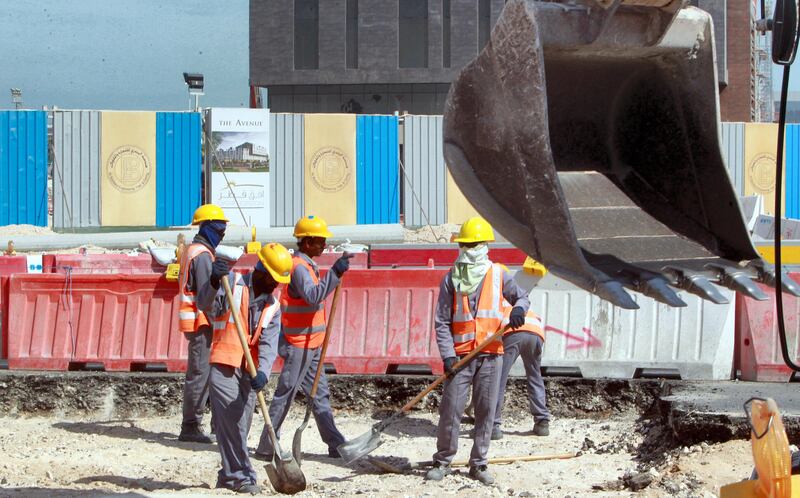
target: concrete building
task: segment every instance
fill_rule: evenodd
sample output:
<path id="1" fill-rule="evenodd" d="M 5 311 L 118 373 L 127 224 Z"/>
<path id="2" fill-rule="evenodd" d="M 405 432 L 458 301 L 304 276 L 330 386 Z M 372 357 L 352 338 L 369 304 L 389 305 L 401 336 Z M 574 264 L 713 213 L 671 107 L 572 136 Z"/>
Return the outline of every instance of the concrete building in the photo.
<path id="1" fill-rule="evenodd" d="M 488 40 L 491 29 L 501 13 L 505 0 L 250 0 L 250 85 L 267 89 L 267 104 L 273 112 L 321 112 L 386 113 L 405 111 L 416 114 L 441 114 L 449 85 L 461 67 L 473 59 Z M 691 0 L 692 4 L 709 11 L 714 19 L 721 97 L 722 119 L 728 121 L 751 121 L 754 114 L 754 93 L 752 31 L 753 8 L 751 0 Z"/>
<path id="2" fill-rule="evenodd" d="M 218 150 L 216 153 L 220 161 L 236 161 L 259 162 L 263 162 L 268 161 L 268 155 L 266 147 L 260 145 L 256 145 L 249 142 L 245 142 L 236 147 L 232 147 L 226 150 Z"/>

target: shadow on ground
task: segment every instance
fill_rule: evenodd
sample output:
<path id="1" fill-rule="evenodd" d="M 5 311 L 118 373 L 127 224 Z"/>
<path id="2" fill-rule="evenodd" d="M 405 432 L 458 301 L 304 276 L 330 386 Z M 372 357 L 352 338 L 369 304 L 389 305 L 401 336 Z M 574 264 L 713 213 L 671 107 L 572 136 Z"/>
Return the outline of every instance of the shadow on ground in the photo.
<path id="1" fill-rule="evenodd" d="M 7 497 L 48 498 L 102 498 L 112 496 L 122 498 L 146 498 L 146 495 L 130 492 L 117 493 L 109 491 L 99 490 L 79 490 L 59 488 L 25 487 L 18 487 L 14 488 L 2 488 L 0 491 L 0 496 Z"/>
<path id="2" fill-rule="evenodd" d="M 134 421 L 129 419 L 120 419 L 116 420 L 87 422 L 60 422 L 53 424 L 54 428 L 60 429 L 79 434 L 94 434 L 123 439 L 138 440 L 143 440 L 164 445 L 165 446 L 197 451 L 201 450 L 218 452 L 216 444 L 207 444 L 184 442 L 178 440 L 176 433 L 158 432 L 152 432 L 136 426 Z"/>
<path id="3" fill-rule="evenodd" d="M 136 478 L 112 475 L 103 475 L 101 476 L 86 476 L 73 482 L 77 484 L 108 483 L 120 487 L 131 489 L 140 489 L 146 491 L 156 491 L 160 490 L 179 491 L 192 488 L 204 488 L 207 486 L 203 483 L 196 485 L 185 485 L 170 481 L 161 481 L 148 478 Z"/>

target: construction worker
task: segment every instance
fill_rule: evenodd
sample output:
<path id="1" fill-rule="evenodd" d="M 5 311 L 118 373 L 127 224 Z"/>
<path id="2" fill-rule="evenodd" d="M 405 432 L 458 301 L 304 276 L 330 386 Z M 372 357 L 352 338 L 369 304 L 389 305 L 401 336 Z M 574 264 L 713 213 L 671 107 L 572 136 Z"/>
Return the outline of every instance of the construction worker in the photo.
<path id="1" fill-rule="evenodd" d="M 223 238 L 228 220 L 219 206 L 212 204 L 206 204 L 197 208 L 194 214 L 192 224 L 199 225 L 199 230 L 193 241 L 182 253 L 180 263 L 179 290 L 179 331 L 183 333 L 189 342 L 186 374 L 183 395 L 183 416 L 179 440 L 183 441 L 203 443 L 212 443 L 215 438 L 204 433 L 201 427 L 202 415 L 208 400 L 209 354 L 212 337 L 212 327 L 206 313 L 211 311 L 217 291 L 220 286 L 220 278 L 228 273 L 229 266 L 226 260 L 215 260 L 215 250 Z"/>
<path id="2" fill-rule="evenodd" d="M 228 301 L 223 288 L 218 292 L 214 307 L 213 337 L 210 354 L 210 390 L 212 414 L 216 423 L 217 445 L 221 454 L 222 466 L 218 473 L 216 487 L 230 489 L 240 493 L 260 494 L 261 490 L 256 474 L 248 455 L 247 439 L 253 415 L 256 393 L 264 388 L 276 357 L 280 327 L 280 303 L 272 294 L 279 283 L 289 283 L 293 257 L 285 247 L 274 242 L 263 247 L 258 253 L 258 261 L 250 274 L 243 276 L 233 272 L 229 273 L 234 301 L 233 307 Z M 248 336 L 251 355 L 258 371 L 255 378 L 249 377 L 240 339 L 232 314 L 232 309 L 239 315 Z"/>
<path id="3" fill-rule="evenodd" d="M 546 398 L 545 387 L 541 372 L 541 360 L 544 341 L 544 330 L 540 317 L 534 312 L 527 310 L 524 324 L 515 330 L 508 330 L 503 337 L 503 365 L 500 380 L 500 385 L 491 440 L 497 440 L 502 439 L 502 408 L 504 401 L 504 395 L 510 370 L 517 359 L 521 355 L 526 374 L 529 403 L 529 409 L 534 418 L 533 435 L 540 436 L 548 436 L 550 414 L 546 405 Z M 508 324 L 512 307 L 506 303 L 502 326 Z"/>
<path id="4" fill-rule="evenodd" d="M 501 341 L 496 341 L 488 346 L 471 361 L 456 372 L 452 368 L 459 358 L 467 355 L 488 337 L 501 329 L 504 299 L 514 304 L 509 316 L 509 326 L 516 329 L 524 324 L 526 311 L 530 304 L 526 293 L 513 281 L 510 273 L 501 265 L 492 263 L 488 257 L 488 242 L 495 241 L 492 227 L 484 218 L 474 217 L 466 221 L 461 227 L 458 237 L 453 240 L 459 244 L 459 255 L 453 267 L 442 280 L 435 316 L 436 337 L 445 370 L 450 376 L 444 383 L 443 394 L 439 409 L 439 420 L 437 438 L 437 451 L 433 456 L 434 466 L 427 472 L 426 479 L 439 481 L 452 472 L 450 464 L 457 451 L 460 421 L 466 403 L 470 384 L 475 408 L 475 429 L 469 463 L 469 476 L 488 486 L 495 481 L 487 468 L 487 458 L 496 405 L 503 358 L 503 346 Z"/>
<path id="5" fill-rule="evenodd" d="M 281 297 L 282 315 L 282 331 L 277 352 L 285 362 L 269 409 L 269 414 L 277 435 L 298 389 L 302 388 L 305 395 L 309 396 L 317 369 L 326 327 L 325 299 L 334 291 L 342 276 L 349 268 L 349 259 L 354 255 L 346 253 L 336 261 L 324 277 L 320 278 L 318 268 L 312 259 L 322 254 L 326 244 L 326 239 L 332 236 L 324 220 L 315 216 L 307 216 L 296 222 L 294 234 L 298 241 L 299 255 L 294 256 L 290 283 Z M 329 399 L 329 391 L 324 370 L 320 378 L 316 395 L 312 402 L 312 411 L 323 442 L 328 446 L 328 456 L 335 458 L 340 457 L 336 448 L 346 440 L 335 425 Z M 272 461 L 274 450 L 268 434 L 264 429 L 256 453 L 257 457 Z"/>

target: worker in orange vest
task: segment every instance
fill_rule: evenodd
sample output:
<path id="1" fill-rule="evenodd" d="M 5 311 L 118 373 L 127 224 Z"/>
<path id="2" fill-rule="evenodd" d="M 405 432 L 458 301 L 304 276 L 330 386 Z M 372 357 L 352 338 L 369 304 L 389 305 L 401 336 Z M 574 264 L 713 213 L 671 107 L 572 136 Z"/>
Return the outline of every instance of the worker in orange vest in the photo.
<path id="1" fill-rule="evenodd" d="M 179 331 L 183 333 L 189 342 L 186 374 L 183 395 L 183 416 L 179 440 L 200 443 L 213 443 L 214 437 L 203 432 L 201 425 L 203 412 L 208 401 L 209 355 L 212 336 L 212 327 L 206 313 L 211 310 L 215 297 L 220 286 L 220 278 L 229 272 L 229 264 L 223 259 L 215 260 L 215 250 L 223 238 L 228 220 L 219 206 L 212 204 L 199 206 L 194 213 L 192 224 L 199 225 L 199 230 L 192 243 L 182 253 L 180 263 L 179 288 Z"/>
<path id="2" fill-rule="evenodd" d="M 302 388 L 305 395 L 309 396 L 318 365 L 326 327 L 325 299 L 334 291 L 342 276 L 349 268 L 349 259 L 354 255 L 346 254 L 339 258 L 325 276 L 320 278 L 318 268 L 312 258 L 321 255 L 326 245 L 326 239 L 332 236 L 324 220 L 315 216 L 307 216 L 296 222 L 294 234 L 298 241 L 299 254 L 294 256 L 290 283 L 281 297 L 282 315 L 282 331 L 277 352 L 285 361 L 268 411 L 277 435 L 298 389 Z M 336 448 L 346 440 L 335 425 L 329 399 L 329 392 L 324 369 L 320 378 L 316 395 L 312 402 L 312 411 L 323 442 L 328 446 L 328 456 L 335 458 L 340 457 Z M 272 461 L 274 451 L 268 433 L 264 429 L 256 453 L 256 457 Z"/>
<path id="3" fill-rule="evenodd" d="M 518 328 L 524 324 L 525 314 L 530 304 L 527 294 L 513 281 L 512 276 L 502 265 L 492 263 L 488 256 L 488 243 L 495 240 L 492 228 L 484 218 L 474 217 L 466 221 L 461 227 L 458 237 L 453 240 L 459 244 L 459 255 L 454 265 L 441 282 L 435 317 L 435 331 L 440 354 L 449 377 L 444 383 L 442 399 L 440 404 L 437 437 L 437 451 L 433 456 L 434 465 L 426 474 L 426 480 L 439 481 L 452 472 L 450 464 L 457 451 L 461 416 L 464 411 L 470 386 L 475 407 L 475 429 L 469 463 L 469 476 L 486 485 L 492 484 L 494 480 L 487 467 L 491 432 L 494 419 L 503 359 L 503 344 L 498 340 L 488 346 L 471 361 L 457 371 L 452 369 L 458 358 L 467 355 L 488 337 L 502 328 L 504 300 L 514 304 L 509 316 L 510 328 Z"/>
<path id="4" fill-rule="evenodd" d="M 249 459 L 247 441 L 254 410 L 256 392 L 264 388 L 276 357 L 281 318 L 280 303 L 272 294 L 279 283 L 289 283 L 293 257 L 285 247 L 272 242 L 261 249 L 253 272 L 244 276 L 231 272 L 229 277 L 232 282 L 233 306 L 229 303 L 223 289 L 218 293 L 212 314 L 214 318 L 210 360 L 211 367 L 210 376 L 211 410 L 216 424 L 217 443 L 223 464 L 218 473 L 216 487 L 229 489 L 241 493 L 257 494 L 261 492 L 256 473 Z M 257 369 L 256 378 L 248 376 L 244 354 L 231 310 L 238 313 L 248 336 L 251 354 Z"/>
<path id="5" fill-rule="evenodd" d="M 493 429 L 491 435 L 492 440 L 502 439 L 502 409 L 509 372 L 517 359 L 520 355 L 526 372 L 527 388 L 529 403 L 529 409 L 534 418 L 533 434 L 537 436 L 549 436 L 549 427 L 550 413 L 546 405 L 546 396 L 545 387 L 541 372 L 541 360 L 545 335 L 541 318 L 534 311 L 527 310 L 524 324 L 515 330 L 508 330 L 503 337 L 504 357 Z M 512 308 L 509 304 L 505 303 L 503 326 L 509 323 L 510 315 Z"/>

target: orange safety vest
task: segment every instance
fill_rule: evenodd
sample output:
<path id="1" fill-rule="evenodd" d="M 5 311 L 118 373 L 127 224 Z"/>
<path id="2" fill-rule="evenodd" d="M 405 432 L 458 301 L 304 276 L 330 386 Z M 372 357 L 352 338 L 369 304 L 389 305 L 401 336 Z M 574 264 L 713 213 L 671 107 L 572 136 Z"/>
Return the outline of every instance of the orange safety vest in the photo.
<path id="1" fill-rule="evenodd" d="M 521 332 L 533 333 L 540 336 L 544 342 L 545 336 L 543 325 L 540 317 L 535 313 L 529 309 L 526 313 L 525 322 L 520 328 L 506 331 L 505 335 Z M 506 301 L 504 301 L 504 317 L 501 323 L 501 327 L 508 325 L 511 311 L 513 307 Z"/>
<path id="2" fill-rule="evenodd" d="M 214 261 L 214 255 L 205 245 L 198 243 L 191 243 L 183 252 L 180 263 L 179 286 L 179 331 L 186 333 L 193 333 L 203 326 L 209 325 L 209 321 L 204 312 L 198 310 L 196 303 L 196 294 L 187 289 L 188 276 L 192 260 L 201 254 L 208 253 Z"/>
<path id="3" fill-rule="evenodd" d="M 281 295 L 283 336 L 287 342 L 296 347 L 307 349 L 312 349 L 322 346 L 326 324 L 325 303 L 311 304 L 302 299 L 290 296 L 288 290 Z M 319 280 L 312 266 L 302 258 L 294 255 L 292 275 L 298 266 L 304 266 L 308 271 L 315 285 L 319 284 Z"/>
<path id="4" fill-rule="evenodd" d="M 498 264 L 492 264 L 491 268 L 485 274 L 480 295 L 478 299 L 476 313 L 474 317 L 471 312 L 467 295 L 459 292 L 454 292 L 454 301 L 451 331 L 453 336 L 455 351 L 459 357 L 469 353 L 488 337 L 500 329 L 503 317 L 503 281 L 504 269 Z M 483 353 L 503 354 L 502 341 L 498 340 L 484 348 Z"/>
<path id="5" fill-rule="evenodd" d="M 244 354 L 232 312 L 235 308 L 240 314 L 242 324 L 248 337 L 249 348 L 256 368 L 258 367 L 258 345 L 264 325 L 268 324 L 279 308 L 280 304 L 277 300 L 271 305 L 263 309 L 258 324 L 254 333 L 250 336 L 249 313 L 249 289 L 244 283 L 243 277 L 235 272 L 234 277 L 233 297 L 234 301 L 233 305 L 229 305 L 228 310 L 213 321 L 213 334 L 209 362 L 226 365 L 236 368 L 244 365 Z"/>

